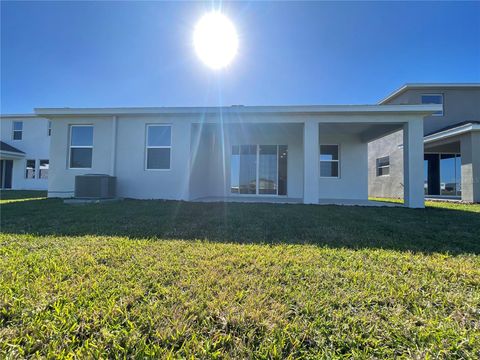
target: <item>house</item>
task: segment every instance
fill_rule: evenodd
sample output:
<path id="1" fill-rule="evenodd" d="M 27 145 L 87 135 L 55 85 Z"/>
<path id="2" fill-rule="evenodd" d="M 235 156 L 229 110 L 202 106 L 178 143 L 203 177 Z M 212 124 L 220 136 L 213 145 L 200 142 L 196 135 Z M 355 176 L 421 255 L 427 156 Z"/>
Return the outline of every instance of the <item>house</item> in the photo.
<path id="1" fill-rule="evenodd" d="M 35 190 L 47 190 L 48 186 L 49 166 L 49 153 L 51 129 L 49 120 L 29 114 L 30 115 L 0 115 L 1 134 L 0 151 L 0 189 Z"/>
<path id="2" fill-rule="evenodd" d="M 385 105 L 441 104 L 442 109 L 426 117 L 424 121 L 424 169 L 416 175 L 422 179 L 424 185 L 424 192 L 427 197 L 461 199 L 467 202 L 480 202 L 480 84 L 407 84 L 384 99 L 378 104 Z M 369 143 L 369 192 L 370 196 L 387 197 L 402 197 L 404 189 L 403 176 L 403 157 L 404 147 L 402 130 Z"/>
<path id="3" fill-rule="evenodd" d="M 117 196 L 141 199 L 210 200 L 245 200 L 299 202 L 311 204 L 368 200 L 368 143 L 374 140 L 403 129 L 405 206 L 420 208 L 424 206 L 423 178 L 416 175 L 423 172 L 423 118 L 443 109 L 440 104 L 421 105 L 271 106 L 243 106 L 196 108 L 192 107 L 164 108 L 41 108 L 35 110 L 36 114 L 52 122 L 51 150 L 48 197 L 73 197 L 76 175 L 91 174 L 109 174 L 117 178 Z"/>

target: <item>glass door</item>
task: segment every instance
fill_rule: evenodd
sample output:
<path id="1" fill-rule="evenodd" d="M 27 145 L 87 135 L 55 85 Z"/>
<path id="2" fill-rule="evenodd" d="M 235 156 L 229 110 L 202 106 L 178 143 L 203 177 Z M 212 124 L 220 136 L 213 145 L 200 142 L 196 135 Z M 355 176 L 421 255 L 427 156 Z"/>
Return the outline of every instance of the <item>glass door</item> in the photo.
<path id="1" fill-rule="evenodd" d="M 265 195 L 286 195 L 287 191 L 287 146 L 281 145 L 232 145 L 231 166 L 231 193 L 238 194 Z"/>

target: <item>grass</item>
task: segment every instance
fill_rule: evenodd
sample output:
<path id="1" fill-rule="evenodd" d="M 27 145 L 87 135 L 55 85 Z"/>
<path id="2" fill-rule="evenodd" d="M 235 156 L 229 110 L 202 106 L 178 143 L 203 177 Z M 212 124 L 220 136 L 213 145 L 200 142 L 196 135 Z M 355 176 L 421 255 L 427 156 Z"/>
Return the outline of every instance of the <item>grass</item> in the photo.
<path id="1" fill-rule="evenodd" d="M 424 210 L 268 204 L 217 204 L 126 200 L 122 202 L 73 206 L 55 199 L 9 202 L 2 194 L 0 248 L 0 358 L 48 357 L 223 358 L 479 358 L 480 351 L 480 205 L 433 203 Z"/>

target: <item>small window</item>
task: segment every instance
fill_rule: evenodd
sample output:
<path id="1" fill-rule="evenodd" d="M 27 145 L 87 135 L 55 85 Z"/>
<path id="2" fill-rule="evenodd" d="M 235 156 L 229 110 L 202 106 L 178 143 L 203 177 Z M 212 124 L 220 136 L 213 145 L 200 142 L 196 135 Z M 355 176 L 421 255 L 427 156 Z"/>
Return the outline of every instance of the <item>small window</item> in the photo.
<path id="1" fill-rule="evenodd" d="M 328 177 L 339 178 L 339 145 L 320 145 L 320 177 Z"/>
<path id="2" fill-rule="evenodd" d="M 70 128 L 70 152 L 69 167 L 73 169 L 87 168 L 87 169 L 92 167 L 93 141 L 93 125 L 72 125 Z"/>
<path id="3" fill-rule="evenodd" d="M 389 175 L 390 164 L 389 160 L 389 156 L 385 156 L 387 157 L 384 157 L 376 159 L 376 170 L 377 176 L 384 176 Z"/>
<path id="4" fill-rule="evenodd" d="M 151 170 L 170 170 L 171 152 L 171 125 L 147 125 L 146 155 L 146 169 Z"/>
<path id="5" fill-rule="evenodd" d="M 51 136 L 52 130 L 52 122 L 50 121 L 48 121 L 48 128 L 47 132 L 48 136 Z"/>
<path id="6" fill-rule="evenodd" d="M 23 122 L 21 121 L 14 121 L 13 124 L 13 132 L 12 136 L 13 140 L 22 140 L 23 134 Z"/>
<path id="7" fill-rule="evenodd" d="M 39 174 L 38 178 L 41 179 L 48 179 L 49 161 L 50 160 L 40 160 L 39 163 Z"/>
<path id="8" fill-rule="evenodd" d="M 26 165 L 25 178 L 28 179 L 34 179 L 35 177 L 35 172 L 36 164 L 35 160 L 26 160 Z"/>
<path id="9" fill-rule="evenodd" d="M 443 106 L 444 101 L 443 96 L 443 94 L 425 94 L 421 96 L 421 103 L 424 104 L 441 104 L 442 106 L 442 110 L 433 113 L 432 116 L 442 116 L 444 115 Z"/>

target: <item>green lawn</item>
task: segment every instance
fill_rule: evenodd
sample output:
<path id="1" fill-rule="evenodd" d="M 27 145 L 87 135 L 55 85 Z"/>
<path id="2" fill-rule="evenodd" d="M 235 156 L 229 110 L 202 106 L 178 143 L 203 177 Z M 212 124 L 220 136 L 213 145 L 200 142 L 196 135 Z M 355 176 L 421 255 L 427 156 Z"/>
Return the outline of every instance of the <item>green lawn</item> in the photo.
<path id="1" fill-rule="evenodd" d="M 114 203 L 82 205 L 65 205 L 58 199 L 40 199 L 45 194 L 2 193 L 0 248 L 0 358 L 48 357 L 263 358 L 478 358 L 480 354 L 480 205 L 429 203 L 427 209 L 381 208 L 236 203 L 224 204 L 126 200 Z"/>

